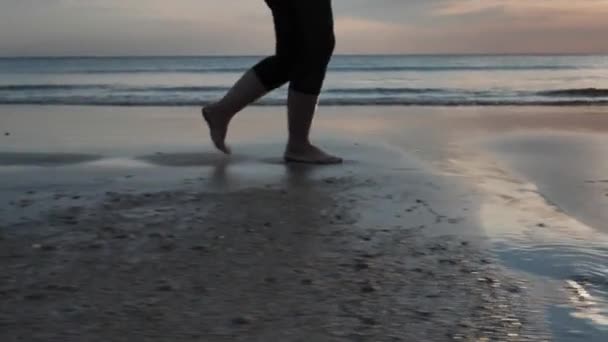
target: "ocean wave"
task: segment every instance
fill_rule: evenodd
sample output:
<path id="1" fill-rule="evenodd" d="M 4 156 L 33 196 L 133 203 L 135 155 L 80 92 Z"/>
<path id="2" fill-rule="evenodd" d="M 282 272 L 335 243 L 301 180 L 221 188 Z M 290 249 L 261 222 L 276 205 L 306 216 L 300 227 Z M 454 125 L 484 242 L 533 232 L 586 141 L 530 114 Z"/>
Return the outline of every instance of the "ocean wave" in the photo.
<path id="1" fill-rule="evenodd" d="M 67 90 L 90 89 L 98 89 L 103 88 L 103 86 L 97 85 L 73 84 L 21 84 L 17 85 L 0 85 L 0 91 L 33 91 L 42 90 L 40 91 L 49 90 Z"/>
<path id="2" fill-rule="evenodd" d="M 320 100 L 320 105 L 327 106 L 590 106 L 608 106 L 608 99 L 582 100 L 544 100 L 526 99 L 522 100 L 496 99 L 443 99 L 439 98 L 425 99 L 405 99 L 389 97 L 379 97 L 375 98 L 324 98 Z M 196 99 L 174 99 L 140 98 L 89 98 L 85 97 L 45 98 L 38 98 L 26 99 L 0 99 L 0 105 L 64 105 L 69 106 L 73 105 L 86 106 L 156 106 L 160 107 L 199 106 L 207 104 L 209 102 Z M 286 104 L 286 100 L 278 99 L 269 99 L 256 102 L 253 106 L 281 106 Z"/>
<path id="3" fill-rule="evenodd" d="M 596 88 L 574 88 L 572 89 L 565 89 L 551 90 L 539 92 L 539 95 L 552 97 L 608 97 L 608 89 Z"/>
<path id="4" fill-rule="evenodd" d="M 332 94 L 396 94 L 394 95 L 403 94 L 432 94 L 447 93 L 453 91 L 448 89 L 434 88 L 405 88 L 401 87 L 393 88 L 380 88 L 376 87 L 374 88 L 332 88 L 324 90 L 325 93 Z"/>
<path id="5" fill-rule="evenodd" d="M 480 71 L 511 71 L 552 70 L 580 70 L 582 66 L 566 65 L 460 65 L 392 66 L 329 66 L 329 72 L 436 72 Z M 249 66 L 239 66 L 237 67 L 151 67 L 147 68 L 127 67 L 89 68 L 84 67 L 80 68 L 76 67 L 72 68 L 55 68 L 24 70 L 8 70 L 7 73 L 24 74 L 32 73 L 41 74 L 120 74 L 171 73 L 207 74 L 216 73 L 241 73 L 247 70 Z M 591 68 L 587 66 L 584 68 Z"/>
<path id="6" fill-rule="evenodd" d="M 454 89 L 446 88 L 424 88 L 402 87 L 358 87 L 354 88 L 329 88 L 322 91 L 327 94 L 354 95 L 413 95 L 417 94 L 440 95 L 464 95 L 483 96 L 491 94 L 499 95 L 513 95 L 555 97 L 608 97 L 608 89 L 596 88 L 581 88 L 533 91 L 493 90 Z M 11 85 L 0 85 L 0 92 L 29 92 L 62 91 L 97 90 L 112 91 L 118 94 L 122 92 L 165 92 L 186 93 L 223 92 L 228 91 L 231 87 L 223 86 L 170 86 L 148 85 L 136 86 L 113 84 L 13 84 Z"/>
<path id="7" fill-rule="evenodd" d="M 221 91 L 225 91 L 229 89 L 228 87 L 212 86 L 133 86 L 104 84 L 18 84 L 16 85 L 0 85 L 0 91 L 44 91 L 67 90 L 73 91 L 82 90 L 108 90 L 134 92 L 158 91 L 179 92 L 198 92 Z"/>
<path id="8" fill-rule="evenodd" d="M 608 89 L 592 88 L 545 90 L 541 91 L 529 90 L 521 91 L 513 89 L 469 89 L 447 88 L 383 87 L 331 87 L 324 90 L 321 100 L 322 104 L 334 106 L 396 105 L 445 106 L 465 106 L 552 105 L 604 105 L 608 103 Z M 16 84 L 0 85 L 0 104 L 73 105 L 150 106 L 186 106 L 197 105 L 219 97 L 230 88 L 225 86 L 156 85 L 142 85 L 102 84 Z M 286 87 L 259 101 L 256 105 L 283 105 L 287 96 Z"/>
<path id="9" fill-rule="evenodd" d="M 69 91 L 88 90 L 101 90 L 121 92 L 181 92 L 185 93 L 192 92 L 224 92 L 230 89 L 229 87 L 215 86 L 158 86 L 154 85 L 148 86 L 135 86 L 104 84 L 17 84 L 13 85 L 0 85 L 0 91 L 9 91 L 13 92 L 26 91 L 56 91 L 65 90 Z M 412 88 L 396 87 L 392 88 L 388 87 L 375 87 L 371 88 L 330 88 L 323 91 L 330 94 L 350 94 L 354 95 L 373 94 L 389 95 L 408 94 L 439 94 L 452 92 L 456 90 L 433 88 Z"/>

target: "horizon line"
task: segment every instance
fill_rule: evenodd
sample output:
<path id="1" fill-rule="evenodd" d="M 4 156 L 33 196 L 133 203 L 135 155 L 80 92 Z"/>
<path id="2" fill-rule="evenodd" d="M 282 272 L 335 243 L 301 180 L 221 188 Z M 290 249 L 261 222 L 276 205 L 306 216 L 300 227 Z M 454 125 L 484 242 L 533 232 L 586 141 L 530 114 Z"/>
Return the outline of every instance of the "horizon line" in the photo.
<path id="1" fill-rule="evenodd" d="M 90 59 L 99 58 L 224 58 L 247 57 L 265 57 L 269 54 L 182 54 L 178 55 L 164 54 L 158 54 L 108 55 L 92 55 L 14 55 L 0 56 L 0 59 L 31 59 L 74 58 Z M 410 56 L 414 57 L 445 56 L 503 56 L 608 56 L 608 52 L 586 53 L 576 53 L 568 52 L 560 53 L 546 52 L 548 53 L 539 52 L 537 53 L 342 53 L 333 55 L 336 57 L 377 57 Z"/>

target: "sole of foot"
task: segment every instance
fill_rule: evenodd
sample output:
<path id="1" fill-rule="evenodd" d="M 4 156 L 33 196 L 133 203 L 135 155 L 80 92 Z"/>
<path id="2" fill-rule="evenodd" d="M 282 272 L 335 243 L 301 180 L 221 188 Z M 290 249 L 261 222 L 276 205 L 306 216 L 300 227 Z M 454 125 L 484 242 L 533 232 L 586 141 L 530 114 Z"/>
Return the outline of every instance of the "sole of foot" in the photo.
<path id="1" fill-rule="evenodd" d="M 295 153 L 289 152 L 285 153 L 284 157 L 284 161 L 287 163 L 308 164 L 315 165 L 334 165 L 343 163 L 343 159 L 326 153 L 315 147 L 311 151 L 306 153 Z"/>

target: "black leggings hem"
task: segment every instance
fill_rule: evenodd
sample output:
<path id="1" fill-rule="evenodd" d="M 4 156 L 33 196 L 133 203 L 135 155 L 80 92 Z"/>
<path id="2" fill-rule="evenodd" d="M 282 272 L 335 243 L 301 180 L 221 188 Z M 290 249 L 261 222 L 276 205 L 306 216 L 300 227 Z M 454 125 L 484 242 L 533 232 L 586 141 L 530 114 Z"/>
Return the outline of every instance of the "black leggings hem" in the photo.
<path id="1" fill-rule="evenodd" d="M 258 63 L 253 69 L 265 88 L 269 91 L 276 89 L 289 82 L 289 88 L 304 94 L 319 95 L 325 79 L 327 68 L 335 47 L 335 41 L 331 0 L 266 0 L 273 14 L 276 37 L 276 52 L 274 56 L 267 57 Z"/>

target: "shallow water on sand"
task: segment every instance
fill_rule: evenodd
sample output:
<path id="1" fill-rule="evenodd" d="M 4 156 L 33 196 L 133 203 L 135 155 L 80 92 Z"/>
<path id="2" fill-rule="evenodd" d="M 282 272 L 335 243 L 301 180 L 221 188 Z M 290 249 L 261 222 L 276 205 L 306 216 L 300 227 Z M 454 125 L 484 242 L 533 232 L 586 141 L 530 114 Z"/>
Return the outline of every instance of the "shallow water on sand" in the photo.
<path id="1" fill-rule="evenodd" d="M 555 341 L 605 341 L 608 336 L 608 236 L 606 222 L 606 205 L 608 189 L 603 182 L 603 177 L 608 174 L 608 164 L 604 149 L 607 136 L 587 133 L 536 132 L 521 132 L 481 141 L 485 150 L 490 152 L 490 156 L 479 157 L 489 160 L 461 164 L 467 174 L 478 180 L 485 194 L 480 213 L 481 221 L 493 243 L 495 252 L 507 267 L 521 271 L 537 280 L 536 291 L 540 303 L 548 307 L 547 317 L 555 334 Z"/>
<path id="2" fill-rule="evenodd" d="M 504 244 L 497 249 L 507 264 L 530 273 L 558 281 L 568 297 L 569 303 L 554 306 L 550 312 L 550 319 L 554 322 L 553 327 L 564 337 L 557 340 L 604 341 L 608 335 L 608 213 L 608 185 L 604 181 L 608 173 L 608 158 L 605 152 L 607 136 L 575 133 L 557 133 L 548 134 L 520 135 L 514 138 L 508 137 L 496 144 L 494 149 L 506 157 L 516 171 L 536 184 L 539 195 L 556 208 L 556 212 L 573 218 L 572 222 L 564 224 L 562 228 L 554 228 L 539 222 L 535 230 L 550 230 L 549 234 L 543 233 L 540 238 L 528 233 L 529 238 L 514 245 Z M 568 328 L 565 322 L 574 323 Z"/>

